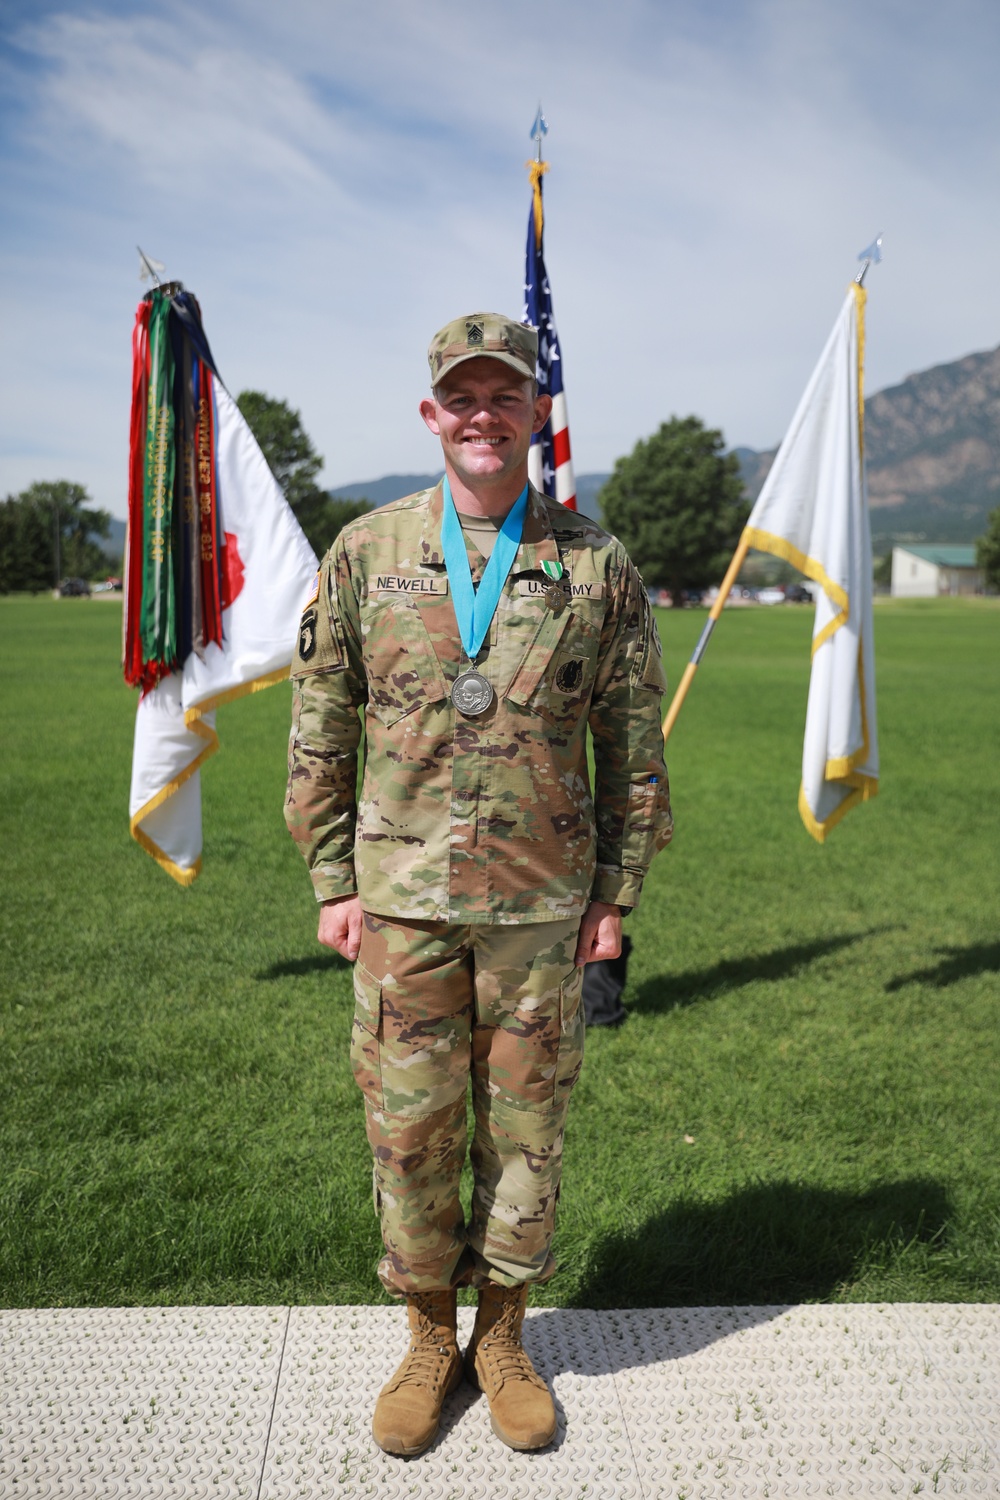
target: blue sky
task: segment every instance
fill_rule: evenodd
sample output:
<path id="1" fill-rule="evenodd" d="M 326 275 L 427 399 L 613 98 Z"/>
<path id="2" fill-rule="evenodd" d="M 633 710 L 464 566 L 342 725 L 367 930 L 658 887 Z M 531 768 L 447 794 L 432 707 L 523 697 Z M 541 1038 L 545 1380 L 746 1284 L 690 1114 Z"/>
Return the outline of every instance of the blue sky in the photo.
<path id="1" fill-rule="evenodd" d="M 417 417 L 429 336 L 450 317 L 485 307 L 520 315 L 530 127 L 539 95 L 549 120 L 546 249 L 563 349 L 576 468 L 602 470 L 672 413 L 696 412 L 734 443 L 766 447 L 780 438 L 833 320 L 860 248 L 883 229 L 886 261 L 869 274 L 868 390 L 1000 341 L 998 230 L 1000 7 L 992 0 L 617 0 L 508 0 L 502 8 L 452 0 L 317 0 L 62 4 L 5 0 L 0 12 L 0 320 L 4 344 L 0 409 L 0 495 L 39 479 L 79 479 L 115 515 L 125 509 L 131 325 L 138 296 L 137 241 L 199 296 L 211 344 L 229 388 L 259 387 L 299 407 L 333 484 L 437 467 L 434 444 Z"/>

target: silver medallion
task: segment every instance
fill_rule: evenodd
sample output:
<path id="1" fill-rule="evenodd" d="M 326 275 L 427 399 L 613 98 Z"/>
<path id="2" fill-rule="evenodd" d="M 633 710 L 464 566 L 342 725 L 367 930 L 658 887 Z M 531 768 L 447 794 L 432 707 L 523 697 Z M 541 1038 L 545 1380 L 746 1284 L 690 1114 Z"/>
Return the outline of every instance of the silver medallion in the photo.
<path id="1" fill-rule="evenodd" d="M 464 716 L 475 716 L 481 714 L 490 706 L 494 698 L 494 691 L 490 683 L 476 670 L 470 669 L 456 678 L 451 687 L 451 698 L 454 705 Z"/>

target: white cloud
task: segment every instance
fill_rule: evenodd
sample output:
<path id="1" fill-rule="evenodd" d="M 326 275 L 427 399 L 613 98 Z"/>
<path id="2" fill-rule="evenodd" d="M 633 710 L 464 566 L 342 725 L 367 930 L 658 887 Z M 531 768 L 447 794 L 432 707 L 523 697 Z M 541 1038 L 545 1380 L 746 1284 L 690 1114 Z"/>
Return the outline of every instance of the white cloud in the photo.
<path id="1" fill-rule="evenodd" d="M 870 278 L 869 389 L 1000 339 L 1000 300 L 994 266 L 999 214 L 993 200 L 1000 106 L 988 76 L 1000 22 L 988 0 L 953 0 L 946 13 L 925 3 L 771 0 L 740 4 L 512 0 L 500 11 L 439 0 L 383 0 L 377 5 L 221 0 L 211 11 L 165 2 L 144 7 L 64 6 L 17 32 L 19 114 L 5 131 L 4 197 L 17 199 L 2 263 L 9 358 L 0 489 L 59 472 L 88 482 L 99 501 L 122 513 L 136 240 L 198 293 L 219 364 L 234 389 L 254 384 L 297 404 L 335 482 L 434 466 L 437 457 L 415 414 L 428 335 L 447 318 L 474 305 L 519 310 L 530 123 L 540 90 L 550 119 L 547 250 L 564 350 L 577 467 L 604 468 L 672 411 L 697 411 L 734 441 L 764 445 L 779 438 L 836 311 L 857 250 L 882 228 L 887 260 Z"/>

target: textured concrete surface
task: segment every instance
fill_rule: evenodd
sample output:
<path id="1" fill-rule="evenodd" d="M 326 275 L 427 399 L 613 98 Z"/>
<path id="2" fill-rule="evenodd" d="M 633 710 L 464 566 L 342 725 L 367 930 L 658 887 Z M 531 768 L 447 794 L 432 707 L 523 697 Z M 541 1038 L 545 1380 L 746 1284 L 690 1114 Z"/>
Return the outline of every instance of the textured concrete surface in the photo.
<path id="1" fill-rule="evenodd" d="M 675 1309 L 611 1312 L 539 1310 L 529 1316 L 525 1341 L 555 1392 L 560 1421 L 555 1445 L 542 1455 L 513 1454 L 492 1435 L 484 1399 L 465 1385 L 448 1401 L 438 1442 L 421 1458 L 404 1462 L 380 1454 L 369 1437 L 370 1407 L 406 1345 L 402 1310 L 366 1307 L 97 1309 L 0 1312 L 0 1497 L 4 1500 L 167 1500 L 307 1500 L 328 1496 L 396 1500 L 713 1500 L 717 1497 L 1000 1495 L 1000 1306 L 894 1304 Z"/>

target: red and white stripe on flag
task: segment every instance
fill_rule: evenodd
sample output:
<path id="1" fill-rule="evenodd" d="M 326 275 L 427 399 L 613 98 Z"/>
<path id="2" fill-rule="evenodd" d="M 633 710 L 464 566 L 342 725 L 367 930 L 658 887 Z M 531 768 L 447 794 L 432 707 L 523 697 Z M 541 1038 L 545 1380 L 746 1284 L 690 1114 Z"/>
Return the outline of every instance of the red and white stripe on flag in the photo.
<path id="1" fill-rule="evenodd" d="M 571 509 L 576 510 L 575 476 L 572 460 L 567 405 L 564 392 L 560 391 L 553 399 L 553 407 L 551 416 L 552 442 L 552 455 L 554 467 L 554 497 L 562 504 Z M 536 489 L 542 492 L 553 493 L 552 487 L 546 484 L 544 461 L 546 446 L 545 442 L 536 442 L 530 449 L 528 462 L 529 478 Z"/>

